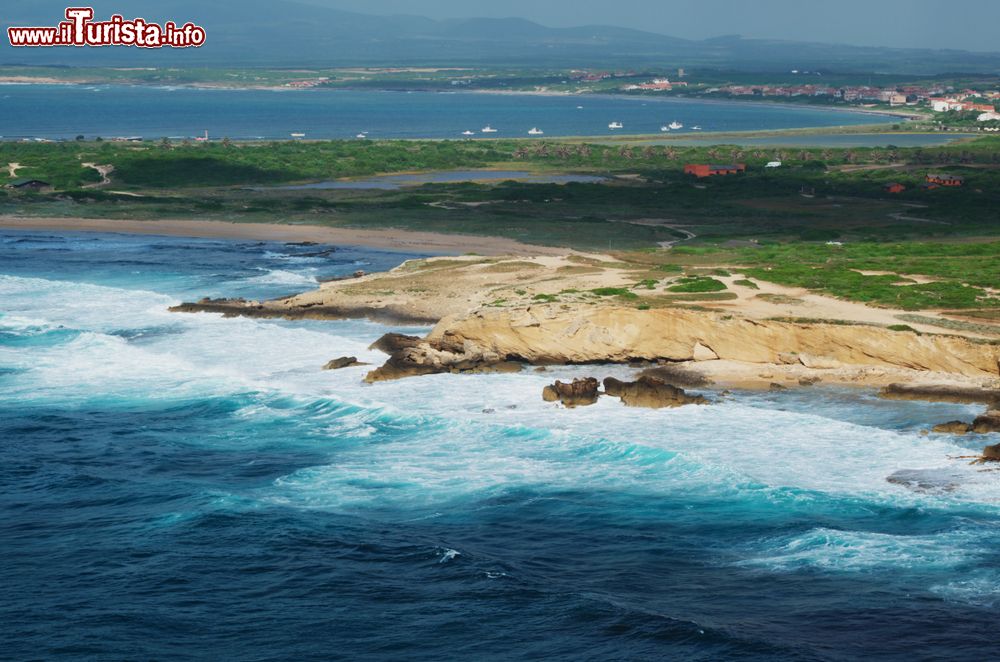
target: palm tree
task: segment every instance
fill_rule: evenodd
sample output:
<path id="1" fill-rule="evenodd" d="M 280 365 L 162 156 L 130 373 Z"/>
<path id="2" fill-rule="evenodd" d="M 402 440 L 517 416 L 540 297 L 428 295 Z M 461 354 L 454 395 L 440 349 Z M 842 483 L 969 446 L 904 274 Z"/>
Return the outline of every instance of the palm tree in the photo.
<path id="1" fill-rule="evenodd" d="M 160 142 L 159 146 L 163 149 L 172 149 L 172 144 L 169 138 L 163 137 Z"/>
<path id="2" fill-rule="evenodd" d="M 223 147 L 228 148 L 232 146 L 232 140 L 227 136 L 223 138 L 222 143 L 221 143 Z"/>

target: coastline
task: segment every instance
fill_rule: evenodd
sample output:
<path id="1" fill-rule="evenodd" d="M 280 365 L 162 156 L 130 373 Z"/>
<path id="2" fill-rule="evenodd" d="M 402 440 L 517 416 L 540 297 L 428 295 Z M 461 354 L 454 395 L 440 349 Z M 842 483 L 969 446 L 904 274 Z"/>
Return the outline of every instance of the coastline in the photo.
<path id="1" fill-rule="evenodd" d="M 458 255 L 468 253 L 484 255 L 558 255 L 566 253 L 565 249 L 525 244 L 514 240 L 492 237 L 399 230 L 384 230 L 330 227 L 315 225 L 291 225 L 178 219 L 141 221 L 129 220 L 0 216 L 0 229 L 15 230 L 34 230 L 56 232 L 89 232 L 152 235 L 217 239 L 235 239 L 284 242 L 307 242 L 359 246 L 395 252 L 442 255 Z"/>
<path id="2" fill-rule="evenodd" d="M 547 366 L 578 366 L 580 376 L 591 376 L 598 365 L 612 364 L 658 370 L 676 386 L 700 385 L 757 390 L 786 390 L 820 384 L 869 388 L 896 385 L 999 391 L 1000 342 L 972 334 L 941 333 L 936 327 L 918 324 L 908 331 L 898 328 L 900 310 L 876 308 L 763 283 L 756 290 L 740 287 L 738 272 L 724 278 L 735 297 L 694 305 L 659 294 L 642 306 L 613 294 L 630 289 L 643 272 L 608 255 L 577 254 L 512 258 L 463 257 L 409 260 L 393 270 L 323 283 L 317 289 L 274 300 L 206 299 L 173 307 L 173 312 L 220 314 L 227 317 L 330 320 L 360 317 L 395 324 L 418 322 L 435 326 L 427 338 L 388 336 L 374 346 L 390 355 L 386 364 L 368 374 L 369 382 L 440 373 L 518 372 L 532 366 L 543 372 Z M 772 302 L 756 294 L 784 294 L 786 300 Z M 802 296 L 796 304 L 787 295 Z"/>
<path id="3" fill-rule="evenodd" d="M 366 91 L 396 93 L 423 92 L 448 95 L 469 94 L 504 96 L 533 96 L 548 97 L 629 99 L 642 102 L 693 102 L 724 105 L 732 104 L 853 113 L 908 120 L 926 119 L 927 113 L 916 111 L 893 111 L 860 107 L 845 107 L 833 104 L 803 104 L 781 101 L 708 98 L 696 96 L 662 96 L 629 94 L 603 91 L 598 92 L 582 91 L 472 89 L 458 90 L 414 88 L 407 89 L 355 87 L 348 85 L 332 87 L 296 88 L 283 85 L 230 85 L 212 82 L 175 83 L 171 84 L 127 81 L 71 80 L 48 77 L 0 76 L 0 85 L 79 86 L 100 86 L 142 88 L 163 88 L 232 91 L 328 92 L 345 91 Z"/>

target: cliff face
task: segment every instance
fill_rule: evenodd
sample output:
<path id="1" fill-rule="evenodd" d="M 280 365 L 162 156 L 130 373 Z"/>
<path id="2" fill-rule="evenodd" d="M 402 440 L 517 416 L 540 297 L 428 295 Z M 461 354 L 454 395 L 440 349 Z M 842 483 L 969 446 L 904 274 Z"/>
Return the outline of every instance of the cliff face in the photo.
<path id="1" fill-rule="evenodd" d="M 641 310 L 630 308 L 594 307 L 565 311 L 556 306 L 539 306 L 520 309 L 481 309 L 468 314 L 444 318 L 434 329 L 426 341 L 461 348 L 467 360 L 477 355 L 523 360 L 532 363 L 624 362 L 635 359 L 685 361 L 720 359 L 759 364 L 799 363 L 810 368 L 832 368 L 848 365 L 895 367 L 976 377 L 997 377 L 1000 346 L 973 342 L 962 337 L 923 335 L 864 325 L 808 324 L 746 319 L 723 314 L 679 309 Z"/>

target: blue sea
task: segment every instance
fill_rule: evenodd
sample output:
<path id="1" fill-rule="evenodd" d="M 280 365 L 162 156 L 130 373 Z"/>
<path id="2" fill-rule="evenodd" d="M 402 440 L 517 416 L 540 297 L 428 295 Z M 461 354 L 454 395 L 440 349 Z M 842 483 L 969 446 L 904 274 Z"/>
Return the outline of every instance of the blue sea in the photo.
<path id="1" fill-rule="evenodd" d="M 547 137 L 659 134 L 662 126 L 677 120 L 687 127 L 677 133 L 697 136 L 706 132 L 863 125 L 887 122 L 887 118 L 849 111 L 787 105 L 613 96 L 557 96 L 339 90 L 230 90 L 136 86 L 0 85 L 0 136 L 4 139 L 35 138 L 62 139 L 128 136 L 141 136 L 148 140 L 202 136 L 206 129 L 213 139 L 289 139 L 292 133 L 303 133 L 307 139 L 353 138 L 363 131 L 370 138 L 463 138 L 463 131 L 473 131 L 477 137 L 527 138 L 529 129 L 540 128 Z M 608 128 L 611 122 L 621 122 L 625 128 L 613 131 Z M 498 133 L 479 133 L 488 125 Z M 690 129 L 701 125 L 702 133 Z"/>
<path id="2" fill-rule="evenodd" d="M 711 406 L 658 411 L 624 409 L 616 399 L 571 411 L 541 401 L 541 388 L 555 377 L 620 374 L 625 368 L 590 366 L 516 375 L 436 376 L 365 386 L 364 367 L 323 373 L 326 360 L 348 354 L 375 363 L 385 358 L 366 346 L 390 329 L 367 321 L 297 322 L 170 314 L 168 305 L 202 296 L 270 297 L 301 290 L 339 273 L 390 268 L 408 256 L 362 249 L 172 238 L 3 231 L 0 235 L 0 551 L 4 571 L 0 599 L 0 658 L 15 660 L 860 660 L 984 660 L 997 658 L 996 621 L 1000 597 L 1000 476 L 959 458 L 998 440 L 919 435 L 930 424 L 975 415 L 975 407 L 880 401 L 871 392 L 827 389 L 798 393 L 737 393 Z M 907 470 L 922 490 L 886 481 Z"/>

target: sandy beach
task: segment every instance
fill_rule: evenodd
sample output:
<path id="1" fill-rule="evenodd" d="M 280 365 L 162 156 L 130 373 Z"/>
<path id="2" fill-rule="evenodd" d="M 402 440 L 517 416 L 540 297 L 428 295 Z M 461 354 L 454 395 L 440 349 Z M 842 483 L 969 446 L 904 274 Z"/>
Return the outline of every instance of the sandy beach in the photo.
<path id="1" fill-rule="evenodd" d="M 129 220 L 0 216 L 0 228 L 26 230 L 118 233 L 206 238 L 291 242 L 312 242 L 328 244 L 365 246 L 382 250 L 440 255 L 474 253 L 482 255 L 557 255 L 565 253 L 564 249 L 530 245 L 504 238 L 396 230 L 374 230 L 303 225 L 266 224 L 178 219 L 145 221 Z"/>

